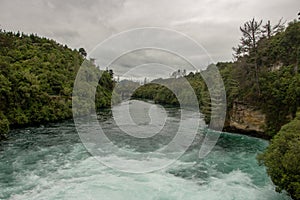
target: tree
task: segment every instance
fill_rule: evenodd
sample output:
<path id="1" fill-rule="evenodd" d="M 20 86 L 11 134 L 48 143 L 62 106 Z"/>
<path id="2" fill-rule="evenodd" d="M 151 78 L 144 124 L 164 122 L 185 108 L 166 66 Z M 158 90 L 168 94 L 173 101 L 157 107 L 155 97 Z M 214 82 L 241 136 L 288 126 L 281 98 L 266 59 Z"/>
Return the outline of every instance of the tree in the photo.
<path id="1" fill-rule="evenodd" d="M 294 120 L 282 127 L 279 133 L 276 135 L 267 149 L 266 152 L 258 156 L 259 162 L 265 164 L 267 168 L 267 172 L 270 176 L 272 180 L 277 187 L 276 190 L 279 191 L 286 190 L 291 196 L 295 200 L 300 200 L 300 182 L 299 184 L 300 176 L 300 115 L 299 111 Z"/>
<path id="2" fill-rule="evenodd" d="M 111 78 L 112 80 L 113 78 L 114 73 L 112 69 L 111 69 L 107 71 L 109 72 L 109 74 Z"/>
<path id="3" fill-rule="evenodd" d="M 237 57 L 242 57 L 240 56 L 248 55 L 252 52 L 256 52 L 257 48 L 257 43 L 258 41 L 261 37 L 261 30 L 260 28 L 263 20 L 257 21 L 256 21 L 254 17 L 253 19 L 245 23 L 244 24 L 241 28 L 240 26 L 240 30 L 242 33 L 241 41 L 237 48 L 233 48 L 233 49 L 235 52 Z"/>
<path id="4" fill-rule="evenodd" d="M 241 41 L 237 48 L 232 48 L 235 52 L 235 57 L 240 58 L 246 55 L 252 56 L 250 58 L 254 58 L 252 63 L 254 67 L 254 76 L 259 95 L 260 95 L 259 78 L 258 76 L 259 72 L 257 60 L 257 44 L 258 42 L 261 38 L 261 28 L 262 20 L 258 21 L 256 21 L 254 17 L 253 19 L 249 21 L 244 23 L 244 25 L 239 29 L 242 33 Z"/>
<path id="5" fill-rule="evenodd" d="M 263 35 L 267 37 L 268 39 L 272 36 L 278 33 L 279 32 L 283 31 L 285 27 L 285 22 L 282 22 L 282 17 L 277 24 L 273 26 L 272 27 L 271 23 L 269 19 L 268 22 L 261 28 L 263 28 L 262 31 Z"/>
<path id="6" fill-rule="evenodd" d="M 79 48 L 79 52 L 82 56 L 86 57 L 87 55 L 87 54 L 84 48 Z"/>

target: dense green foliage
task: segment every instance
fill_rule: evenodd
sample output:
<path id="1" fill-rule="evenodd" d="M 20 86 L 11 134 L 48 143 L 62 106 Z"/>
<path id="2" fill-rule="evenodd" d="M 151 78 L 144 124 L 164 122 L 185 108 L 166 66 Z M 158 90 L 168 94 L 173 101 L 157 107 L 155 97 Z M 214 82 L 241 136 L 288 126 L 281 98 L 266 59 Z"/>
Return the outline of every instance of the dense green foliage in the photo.
<path id="1" fill-rule="evenodd" d="M 204 104 L 203 99 L 201 95 L 206 95 L 206 86 L 202 78 L 200 73 L 192 74 L 187 75 L 189 76 L 178 78 L 162 79 L 154 80 L 153 82 L 142 86 L 137 89 L 132 96 L 132 98 L 138 98 L 154 100 L 156 103 L 163 104 L 167 104 L 176 106 L 179 105 L 178 99 L 180 99 L 182 104 L 189 106 L 191 102 L 189 98 L 191 94 L 190 95 L 185 85 L 187 80 L 194 90 L 200 104 L 200 108 L 204 108 Z M 178 96 L 175 95 L 173 91 L 177 91 L 176 92 Z"/>
<path id="2" fill-rule="evenodd" d="M 254 53 L 250 51 L 248 55 L 238 58 L 236 62 L 232 64 L 232 78 L 238 83 L 239 93 L 234 98 L 248 103 L 255 106 L 266 114 L 267 118 L 267 127 L 266 132 L 270 135 L 274 135 L 280 128 L 294 117 L 298 106 L 300 105 L 300 85 L 299 66 L 298 68 L 300 57 L 300 22 L 291 22 L 285 31 L 280 32 L 273 36 L 267 37 L 261 36 Z M 229 103 L 235 99 L 229 99 Z M 255 66 L 257 66 L 257 75 L 256 72 Z M 227 78 L 225 75 L 224 77 L 225 81 Z M 255 79 L 256 75 L 258 79 Z"/>
<path id="3" fill-rule="evenodd" d="M 0 134 L 2 138 L 7 133 L 8 125 L 13 127 L 29 125 L 55 121 L 65 119 L 72 117 L 72 94 L 73 84 L 78 70 L 85 57 L 76 50 L 72 50 L 65 46 L 59 44 L 54 41 L 31 34 L 32 35 L 0 31 Z M 109 106 L 111 93 L 113 85 L 112 77 L 109 73 L 105 72 L 102 78 L 101 83 L 97 90 L 98 91 L 96 101 L 97 107 Z M 100 71 L 91 65 L 95 71 Z"/>
<path id="4" fill-rule="evenodd" d="M 217 66 L 223 79 L 226 91 L 227 99 L 227 112 L 229 115 L 234 101 L 240 101 L 255 107 L 266 115 L 267 119 L 266 134 L 273 136 L 279 131 L 280 127 L 288 122 L 295 116 L 296 110 L 300 103 L 300 75 L 298 66 L 300 59 L 300 22 L 291 22 L 285 31 L 279 32 L 272 36 L 266 37 L 262 35 L 255 45 L 256 51 L 247 50 L 250 52 L 237 58 L 236 62 L 222 63 L 217 63 Z M 134 98 L 141 98 L 154 99 L 157 103 L 172 104 L 179 104 L 175 96 L 171 91 L 164 87 L 157 84 L 148 84 L 135 91 Z M 210 98 L 204 81 L 199 73 L 191 73 L 186 77 L 195 91 L 199 100 L 200 108 L 205 115 L 208 122 L 210 110 Z M 180 79 L 171 78 L 171 79 L 162 80 L 184 91 L 180 84 Z M 209 73 L 209 68 L 201 74 Z M 228 114 L 227 118 L 231 118 Z"/>
<path id="5" fill-rule="evenodd" d="M 199 108 L 205 117 L 205 121 L 209 124 L 211 112 L 210 104 L 211 106 L 211 101 L 209 93 L 206 85 L 202 77 L 206 73 L 210 73 L 210 68 L 200 74 L 201 73 L 191 73 L 185 77 L 164 79 L 159 79 L 155 80 L 151 83 L 142 86 L 137 89 L 132 96 L 132 98 L 136 98 L 147 99 L 153 100 L 155 103 L 172 105 L 175 106 L 179 106 L 179 98 L 182 105 L 189 106 L 193 106 L 193 103 L 190 98 L 192 94 L 190 94 L 191 91 L 186 89 L 186 80 L 190 84 L 198 100 Z M 176 91 L 177 95 L 175 95 L 173 91 Z"/>
<path id="6" fill-rule="evenodd" d="M 285 190 L 289 193 L 294 200 L 299 200 L 300 198 L 300 141 L 300 110 L 294 120 L 283 126 L 279 132 L 272 140 L 265 153 L 260 155 L 259 159 L 266 165 L 268 174 L 271 176 L 272 180 L 276 185 L 278 191 Z"/>
<path id="7" fill-rule="evenodd" d="M 95 107 L 97 109 L 110 106 L 112 102 L 112 93 L 115 83 L 112 79 L 113 79 L 113 71 L 101 71 L 94 66 L 95 65 L 86 59 L 82 64 L 77 74 L 72 95 L 72 106 L 73 116 L 75 117 L 87 115 L 94 111 Z"/>

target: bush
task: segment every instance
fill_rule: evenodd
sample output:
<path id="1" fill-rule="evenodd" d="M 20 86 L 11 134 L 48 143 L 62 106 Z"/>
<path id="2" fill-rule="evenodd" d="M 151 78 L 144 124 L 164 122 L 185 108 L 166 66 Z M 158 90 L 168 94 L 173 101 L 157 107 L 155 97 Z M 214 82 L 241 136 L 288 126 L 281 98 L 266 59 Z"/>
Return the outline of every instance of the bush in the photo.
<path id="1" fill-rule="evenodd" d="M 262 164 L 263 162 L 267 168 L 267 172 L 270 176 L 272 180 L 277 187 L 276 190 L 279 191 L 286 190 L 291 196 L 295 200 L 300 200 L 300 143 L 300 111 L 298 111 L 297 116 L 289 123 L 283 126 L 279 132 L 274 138 L 271 142 L 265 153 L 261 154 L 258 158 Z"/>

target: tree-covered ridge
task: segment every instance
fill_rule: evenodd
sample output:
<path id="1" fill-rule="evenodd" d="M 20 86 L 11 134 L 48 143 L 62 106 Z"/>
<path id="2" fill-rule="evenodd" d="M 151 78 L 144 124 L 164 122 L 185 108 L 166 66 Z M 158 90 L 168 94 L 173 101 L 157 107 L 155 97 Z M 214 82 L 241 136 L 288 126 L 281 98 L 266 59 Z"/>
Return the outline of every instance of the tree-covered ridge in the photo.
<path id="1" fill-rule="evenodd" d="M 32 34 L 28 35 L 18 33 L 6 32 L 1 30 L 0 33 L 0 139 L 7 131 L 9 126 L 14 127 L 55 121 L 65 119 L 72 117 L 72 96 L 73 84 L 78 70 L 85 57 L 76 50 L 72 50 L 65 45 L 59 44 L 53 40 L 42 38 Z M 96 102 L 98 107 L 110 105 L 110 98 L 113 85 L 110 73 L 105 72 L 102 78 L 98 91 L 98 101 Z M 94 67 L 96 71 L 100 71 Z"/>
<path id="2" fill-rule="evenodd" d="M 164 79 L 159 79 L 155 80 L 151 83 L 146 84 L 140 87 L 133 93 L 132 98 L 141 99 L 147 99 L 152 100 L 156 103 L 161 104 L 166 104 L 175 106 L 179 106 L 179 102 L 178 99 L 180 99 L 182 104 L 186 106 L 192 106 L 190 100 L 191 95 L 189 90 L 187 90 L 186 85 L 186 80 L 190 84 L 194 91 L 199 103 L 199 107 L 201 110 L 201 112 L 206 114 L 205 117 L 206 121 L 208 122 L 210 107 L 210 100 L 208 91 L 204 81 L 200 73 L 191 73 L 184 77 Z M 175 95 L 173 91 L 177 91 L 176 92 L 178 96 Z"/>
<path id="3" fill-rule="evenodd" d="M 225 86 L 227 98 L 227 119 L 229 120 L 234 101 L 243 102 L 255 107 L 260 110 L 266 115 L 267 120 L 266 134 L 272 136 L 285 124 L 295 117 L 296 110 L 300 103 L 300 76 L 299 72 L 300 50 L 300 22 L 291 22 L 287 28 L 265 34 L 264 29 L 258 31 L 256 26 L 255 31 L 260 34 L 256 37 L 255 44 L 248 44 L 245 48 L 243 43 L 248 39 L 242 38 L 242 44 L 237 48 L 244 49 L 243 53 L 238 55 L 235 62 L 222 63 L 222 62 L 216 64 L 222 77 Z M 179 104 L 173 93 L 162 85 L 150 83 L 140 88 L 133 95 L 134 98 L 145 98 L 154 100 L 158 103 L 171 104 Z M 205 114 L 207 123 L 210 118 L 210 97 L 205 83 L 200 73 L 190 73 L 186 78 L 194 89 L 199 101 L 200 110 Z M 172 78 L 160 81 L 162 82 L 168 82 L 184 92 L 184 88 L 180 86 L 180 78 Z M 212 70 L 208 66 L 207 70 L 200 72 L 204 75 Z M 254 19 L 247 23 L 255 23 Z"/>

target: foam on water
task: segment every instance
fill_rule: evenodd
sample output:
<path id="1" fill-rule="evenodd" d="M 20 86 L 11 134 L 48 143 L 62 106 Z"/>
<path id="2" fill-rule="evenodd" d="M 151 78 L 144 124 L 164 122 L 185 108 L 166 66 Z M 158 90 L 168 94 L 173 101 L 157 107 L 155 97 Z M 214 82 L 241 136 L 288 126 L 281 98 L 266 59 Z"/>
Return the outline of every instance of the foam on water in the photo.
<path id="1" fill-rule="evenodd" d="M 247 174 L 237 170 L 227 174 L 220 173 L 213 177 L 209 177 L 206 181 L 201 183 L 200 179 L 187 179 L 175 176 L 165 171 L 138 175 L 118 173 L 112 170 L 100 165 L 98 161 L 90 157 L 75 164 L 67 164 L 56 171 L 44 177 L 39 176 L 34 172 L 29 173 L 24 176 L 19 177 L 21 188 L 19 188 L 20 194 L 13 194 L 10 199 L 21 200 L 41 200 L 64 199 L 98 199 L 109 200 L 114 199 L 118 200 L 129 199 L 171 199 L 195 199 L 200 200 L 204 199 L 217 200 L 221 199 L 225 200 L 238 199 L 245 200 L 268 199 L 272 200 L 287 199 L 282 195 L 275 193 L 272 185 L 268 184 L 260 188 L 253 184 L 251 177 Z M 178 164 L 179 170 L 182 164 Z M 115 157 L 110 158 L 115 160 Z"/>
<path id="2" fill-rule="evenodd" d="M 189 150 L 177 161 L 167 168 L 150 173 L 134 174 L 119 172 L 106 167 L 88 153 L 80 141 L 72 122 L 65 122 L 42 127 L 35 127 L 11 131 L 11 139 L 1 144 L 0 149 L 0 199 L 19 200 L 58 200 L 62 199 L 111 200 L 135 199 L 152 200 L 187 200 L 191 199 L 204 200 L 283 200 L 290 199 L 284 194 L 275 193 L 274 186 L 266 174 L 265 168 L 258 165 L 255 156 L 267 146 L 267 142 L 259 139 L 239 135 L 223 134 L 213 152 L 203 159 L 198 159 L 199 146 L 196 141 Z M 107 162 L 121 162 L 124 167 L 137 161 L 125 156 L 117 155 L 107 155 L 105 158 Z M 136 153 L 137 148 L 125 139 L 123 147 Z M 158 156 L 155 162 L 168 163 L 168 158 Z M 116 129 L 112 129 L 106 128 L 112 131 L 111 138 L 115 137 L 120 140 L 120 136 L 116 133 Z M 163 140 L 158 146 L 164 144 Z"/>

